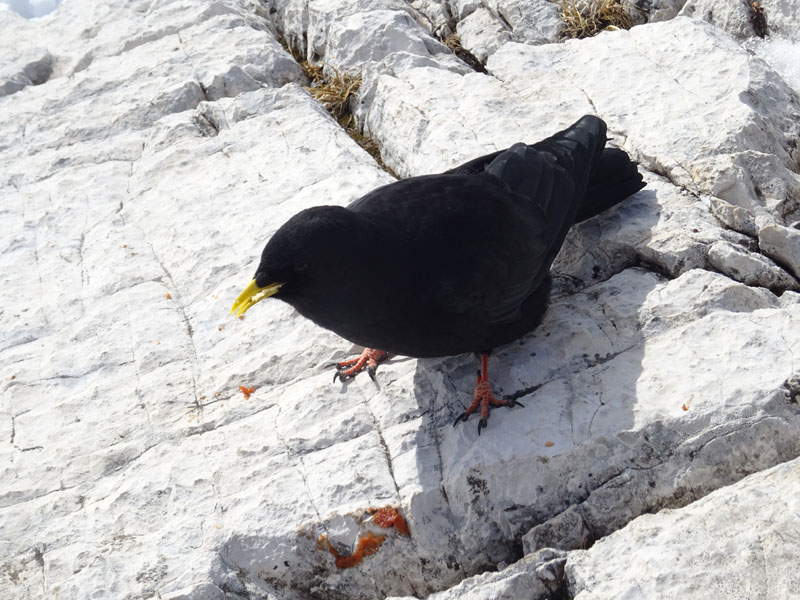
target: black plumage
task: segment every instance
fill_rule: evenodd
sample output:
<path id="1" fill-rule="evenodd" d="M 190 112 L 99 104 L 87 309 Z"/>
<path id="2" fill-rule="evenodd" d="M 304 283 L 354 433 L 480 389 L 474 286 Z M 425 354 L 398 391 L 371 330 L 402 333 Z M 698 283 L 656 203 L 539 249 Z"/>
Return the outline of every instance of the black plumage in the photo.
<path id="1" fill-rule="evenodd" d="M 266 244 L 252 286 L 237 301 L 233 310 L 241 313 L 257 301 L 259 289 L 289 303 L 307 318 L 359 345 L 415 357 L 435 357 L 470 352 L 485 353 L 536 328 L 546 308 L 550 285 L 549 270 L 571 226 L 616 204 L 645 186 L 635 165 L 624 151 L 606 147 L 606 125 L 601 119 L 587 115 L 563 131 L 533 145 L 520 144 L 471 161 L 444 173 L 406 179 L 378 188 L 345 207 L 321 206 L 304 210 L 287 221 Z"/>

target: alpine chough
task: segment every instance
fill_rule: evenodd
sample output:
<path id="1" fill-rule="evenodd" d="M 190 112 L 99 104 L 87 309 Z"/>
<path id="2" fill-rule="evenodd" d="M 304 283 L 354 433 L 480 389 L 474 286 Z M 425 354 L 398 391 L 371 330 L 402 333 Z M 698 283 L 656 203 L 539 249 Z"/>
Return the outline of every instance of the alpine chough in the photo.
<path id="1" fill-rule="evenodd" d="M 490 406 L 513 406 L 519 402 L 494 399 L 488 380 L 487 355 L 492 349 L 516 339 L 537 327 L 546 309 L 550 288 L 549 270 L 571 225 L 598 214 L 645 186 L 634 162 L 620 149 L 606 148 L 606 123 L 594 116 L 584 116 L 569 128 L 533 145 L 520 143 L 439 174 L 408 178 L 376 189 L 347 206 L 320 206 L 303 210 L 288 220 L 266 244 L 253 280 L 234 302 L 231 312 L 240 315 L 262 299 L 272 296 L 288 303 L 302 315 L 366 349 L 359 358 L 338 363 L 335 378 L 346 379 L 366 368 L 372 377 L 377 363 L 390 353 L 422 358 L 473 352 L 482 354 L 474 401 L 456 421 L 464 420 L 480 406 L 479 432 L 487 423 Z"/>

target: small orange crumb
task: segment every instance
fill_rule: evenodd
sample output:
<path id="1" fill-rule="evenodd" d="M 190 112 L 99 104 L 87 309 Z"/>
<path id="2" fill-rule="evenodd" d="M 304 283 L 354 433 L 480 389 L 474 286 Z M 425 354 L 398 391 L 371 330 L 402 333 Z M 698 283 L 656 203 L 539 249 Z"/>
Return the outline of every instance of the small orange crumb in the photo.
<path id="1" fill-rule="evenodd" d="M 170 293 L 166 293 L 166 299 L 172 299 L 172 297 Z"/>
<path id="2" fill-rule="evenodd" d="M 250 395 L 255 391 L 255 390 L 254 386 L 249 388 L 242 385 L 241 384 L 238 388 L 243 394 L 246 400 L 249 400 Z"/>
<path id="3" fill-rule="evenodd" d="M 689 407 L 684 403 L 681 407 L 683 411 L 688 411 L 689 409 Z"/>
<path id="4" fill-rule="evenodd" d="M 554 442 L 550 441 L 547 441 L 545 444 L 546 447 L 551 447 L 555 445 Z"/>
<path id="5" fill-rule="evenodd" d="M 238 318 L 238 319 L 243 321 L 245 317 L 245 315 L 240 315 Z"/>
<path id="6" fill-rule="evenodd" d="M 408 536 L 410 532 L 407 523 L 394 507 L 388 505 L 379 509 L 370 509 L 370 514 L 373 514 L 373 520 L 379 527 L 388 528 L 394 526 L 400 534 Z"/>
<path id="7" fill-rule="evenodd" d="M 199 397 L 199 400 L 203 400 L 207 398 L 205 397 L 207 396 L 203 395 Z"/>
<path id="8" fill-rule="evenodd" d="M 135 256 L 139 253 L 133 252 L 131 252 L 130 254 L 131 256 Z"/>
<path id="9" fill-rule="evenodd" d="M 218 331 L 222 331 L 224 329 L 224 325 L 222 324 L 218 326 Z"/>
<path id="10" fill-rule="evenodd" d="M 350 556 L 341 556 L 337 551 L 330 543 L 325 535 L 320 535 L 317 541 L 317 549 L 328 550 L 335 558 L 336 567 L 339 569 L 351 568 L 361 563 L 365 557 L 376 553 L 385 539 L 385 536 L 375 534 L 371 532 L 366 532 L 359 540 L 355 551 Z"/>
<path id="11" fill-rule="evenodd" d="M 359 540 L 356 550 L 349 556 L 337 556 L 335 560 L 336 567 L 340 569 L 351 568 L 361 563 L 365 557 L 376 553 L 381 545 L 385 540 L 385 536 L 374 534 L 368 531 Z"/>

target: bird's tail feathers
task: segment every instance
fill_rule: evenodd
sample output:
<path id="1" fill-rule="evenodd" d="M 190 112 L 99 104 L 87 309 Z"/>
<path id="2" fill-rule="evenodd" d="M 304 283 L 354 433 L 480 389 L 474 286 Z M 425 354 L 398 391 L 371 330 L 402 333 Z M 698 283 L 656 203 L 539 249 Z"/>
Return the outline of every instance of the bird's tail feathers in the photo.
<path id="1" fill-rule="evenodd" d="M 643 188 L 645 184 L 635 162 L 631 160 L 626 152 L 617 148 L 608 147 L 603 150 L 590 175 L 585 195 L 575 219 L 576 223 L 592 217 L 615 205 Z"/>
<path id="2" fill-rule="evenodd" d="M 559 132 L 548 138 L 532 145 L 533 148 L 553 156 L 558 164 L 574 177 L 581 173 L 587 173 L 593 164 L 599 159 L 605 144 L 607 128 L 606 123 L 601 119 L 593 115 L 585 115 L 568 128 Z M 586 182 L 576 178 L 575 182 L 579 194 Z"/>

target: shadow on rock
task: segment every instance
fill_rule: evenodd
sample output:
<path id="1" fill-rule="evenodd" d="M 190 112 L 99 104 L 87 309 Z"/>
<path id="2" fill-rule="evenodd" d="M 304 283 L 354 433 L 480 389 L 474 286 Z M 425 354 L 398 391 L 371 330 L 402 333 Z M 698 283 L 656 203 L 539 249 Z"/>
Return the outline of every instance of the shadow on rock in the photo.
<path id="1" fill-rule="evenodd" d="M 425 410 L 418 436 L 418 470 L 428 485 L 411 499 L 410 512 L 416 520 L 434 512 L 444 531 L 428 527 L 415 532 L 420 549 L 433 549 L 431 563 L 438 563 L 442 571 L 473 573 L 521 558 L 523 534 L 577 504 L 627 466 L 644 463 L 644 450 L 620 437 L 636 427 L 637 384 L 644 351 L 642 307 L 650 293 L 664 282 L 662 276 L 638 267 L 635 248 L 614 242 L 611 221 L 606 216 L 581 224 L 569 235 L 554 269 L 554 292 L 540 327 L 519 340 L 494 350 L 489 361 L 490 378 L 496 397 L 513 397 L 525 407 L 493 408 L 486 429 L 478 436 L 476 416 L 453 427 L 453 422 L 472 400 L 478 356 L 465 355 L 418 361 L 415 380 L 418 401 Z M 636 228 L 642 238 L 659 216 L 653 205 L 655 192 L 643 191 L 625 212 L 636 211 Z M 555 547 L 571 546 L 571 540 L 552 540 Z"/>

